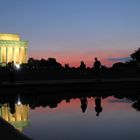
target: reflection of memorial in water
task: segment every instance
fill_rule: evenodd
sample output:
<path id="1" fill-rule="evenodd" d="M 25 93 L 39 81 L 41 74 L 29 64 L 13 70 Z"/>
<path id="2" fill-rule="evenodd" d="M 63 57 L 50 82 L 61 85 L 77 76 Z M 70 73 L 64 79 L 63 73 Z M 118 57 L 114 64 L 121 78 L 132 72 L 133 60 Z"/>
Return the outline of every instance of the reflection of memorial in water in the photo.
<path id="1" fill-rule="evenodd" d="M 29 105 L 24 105 L 20 103 L 16 103 L 18 104 L 15 104 L 15 112 L 12 114 L 10 111 L 10 109 L 9 104 L 2 104 L 0 108 L 0 115 L 3 119 L 7 121 L 11 124 L 17 129 L 20 131 L 24 131 L 22 130 L 29 125 L 28 117 L 29 115 Z"/>

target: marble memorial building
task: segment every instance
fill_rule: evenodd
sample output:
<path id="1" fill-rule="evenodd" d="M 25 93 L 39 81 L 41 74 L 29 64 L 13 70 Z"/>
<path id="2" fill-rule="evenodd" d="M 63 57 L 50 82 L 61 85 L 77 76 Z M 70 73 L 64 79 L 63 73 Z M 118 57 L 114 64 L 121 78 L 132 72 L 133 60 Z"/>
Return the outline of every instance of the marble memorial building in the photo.
<path id="1" fill-rule="evenodd" d="M 0 34 L 0 63 L 1 65 L 5 65 L 10 62 L 12 62 L 16 65 L 20 65 L 20 64 L 28 62 L 27 61 L 27 55 L 28 41 L 25 41 L 21 40 L 20 36 L 17 34 Z"/>

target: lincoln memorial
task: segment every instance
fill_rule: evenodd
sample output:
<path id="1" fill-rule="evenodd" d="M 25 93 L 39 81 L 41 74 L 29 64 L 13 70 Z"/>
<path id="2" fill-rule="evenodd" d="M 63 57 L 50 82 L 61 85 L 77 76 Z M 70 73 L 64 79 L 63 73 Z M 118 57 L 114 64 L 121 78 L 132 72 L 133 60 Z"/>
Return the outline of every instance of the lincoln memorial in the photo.
<path id="1" fill-rule="evenodd" d="M 17 34 L 0 34 L 0 63 L 1 65 L 5 65 L 10 62 L 12 62 L 16 65 L 20 65 L 20 64 L 28 62 L 27 61 L 27 53 L 28 41 L 25 41 L 21 40 L 20 36 Z"/>

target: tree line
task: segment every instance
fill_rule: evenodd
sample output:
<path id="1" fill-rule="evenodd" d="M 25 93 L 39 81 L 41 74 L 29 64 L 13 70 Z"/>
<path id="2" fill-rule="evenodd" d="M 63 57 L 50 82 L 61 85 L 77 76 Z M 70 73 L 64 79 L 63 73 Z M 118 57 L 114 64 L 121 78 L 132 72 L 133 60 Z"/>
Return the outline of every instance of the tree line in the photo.
<path id="1" fill-rule="evenodd" d="M 131 54 L 130 55 L 130 60 L 126 62 L 118 62 L 113 64 L 112 67 L 109 68 L 99 62 L 98 65 L 99 65 L 97 69 L 97 66 L 95 64 L 97 57 L 93 63 L 93 65 L 91 68 L 86 66 L 86 65 L 83 60 L 81 62 L 79 66 L 80 67 L 70 67 L 68 63 L 63 66 L 54 58 L 43 59 L 37 60 L 39 59 L 29 58 L 27 63 L 25 64 L 21 64 L 20 69 L 16 69 L 13 65 L 12 63 L 8 63 L 6 67 L 1 67 L 0 70 L 0 80 L 8 80 L 10 76 L 12 78 L 10 79 L 23 80 L 36 80 L 41 79 L 39 80 L 48 79 L 70 79 L 88 78 L 86 79 L 92 78 L 96 78 L 97 73 L 99 77 L 104 78 L 112 78 L 133 77 L 135 76 L 136 77 L 140 76 L 140 48 Z M 98 73 L 97 71 L 98 69 Z"/>

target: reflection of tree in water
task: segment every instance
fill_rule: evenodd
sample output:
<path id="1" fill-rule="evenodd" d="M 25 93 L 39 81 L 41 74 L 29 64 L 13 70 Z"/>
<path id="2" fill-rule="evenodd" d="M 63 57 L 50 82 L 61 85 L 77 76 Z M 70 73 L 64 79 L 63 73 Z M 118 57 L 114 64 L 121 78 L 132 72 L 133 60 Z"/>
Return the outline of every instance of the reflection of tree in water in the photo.
<path id="1" fill-rule="evenodd" d="M 99 116 L 100 112 L 102 112 L 101 99 L 101 98 L 102 97 L 99 96 L 95 97 L 95 106 L 96 116 Z"/>
<path id="2" fill-rule="evenodd" d="M 132 106 L 133 107 L 138 111 L 140 111 L 140 95 L 137 100 L 137 101 L 134 102 Z"/>
<path id="3" fill-rule="evenodd" d="M 83 113 L 86 111 L 88 102 L 86 97 L 83 97 L 80 99 L 81 103 L 81 108 Z"/>
<path id="4" fill-rule="evenodd" d="M 66 103 L 70 103 L 71 98 L 68 97 L 66 100 Z"/>
<path id="5" fill-rule="evenodd" d="M 80 110 L 81 108 L 83 113 L 84 112 L 85 112 L 87 108 L 88 104 L 88 99 L 90 98 L 94 98 L 95 100 L 95 107 L 96 115 L 99 116 L 99 115 L 102 111 L 103 108 L 101 104 L 101 100 L 107 97 L 112 96 L 113 96 L 118 99 L 122 99 L 125 98 L 133 102 L 135 102 L 132 107 L 133 107 L 138 110 L 140 110 L 140 99 L 139 94 L 128 94 L 124 95 L 123 93 L 113 95 L 107 94 L 102 94 L 98 92 L 99 93 L 86 93 L 86 95 L 81 93 L 69 93 L 71 94 L 64 93 L 54 94 L 56 93 L 48 94 L 22 94 L 20 98 L 21 98 L 23 105 L 28 105 L 27 109 L 30 106 L 31 109 L 35 109 L 36 107 L 40 107 L 40 106 L 44 107 L 57 108 L 57 107 L 62 101 L 66 101 L 66 103 L 70 103 L 70 100 L 79 98 L 81 102 Z M 13 114 L 16 112 L 15 101 L 17 101 L 17 96 L 16 94 L 11 96 L 10 95 L 6 96 L 8 95 L 1 96 L 0 94 L 0 104 L 2 104 L 2 105 L 6 103 L 9 108 L 9 113 Z M 17 105 L 18 107 L 18 104 Z"/>

